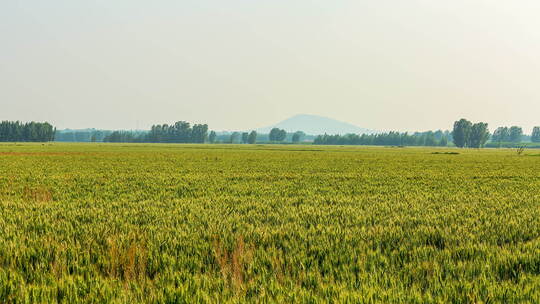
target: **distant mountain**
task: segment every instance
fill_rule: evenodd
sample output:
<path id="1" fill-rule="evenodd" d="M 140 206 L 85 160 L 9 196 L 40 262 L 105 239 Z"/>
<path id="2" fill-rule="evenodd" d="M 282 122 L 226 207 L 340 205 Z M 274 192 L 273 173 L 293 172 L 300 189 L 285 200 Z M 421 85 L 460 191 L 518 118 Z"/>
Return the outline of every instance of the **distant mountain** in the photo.
<path id="1" fill-rule="evenodd" d="M 345 134 L 349 133 L 362 134 L 370 134 L 377 133 L 376 131 L 359 127 L 352 124 L 321 116 L 313 115 L 300 114 L 287 119 L 274 125 L 255 130 L 259 133 L 269 133 L 272 128 L 278 128 L 286 130 L 288 132 L 302 131 L 311 135 L 318 135 L 326 133 L 329 134 Z"/>

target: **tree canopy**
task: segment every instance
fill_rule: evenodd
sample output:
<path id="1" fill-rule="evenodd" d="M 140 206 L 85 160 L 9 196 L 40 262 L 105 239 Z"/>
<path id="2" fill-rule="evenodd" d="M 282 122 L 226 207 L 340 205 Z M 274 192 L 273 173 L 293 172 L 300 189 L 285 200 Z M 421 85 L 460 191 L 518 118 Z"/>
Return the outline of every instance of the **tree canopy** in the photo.
<path id="1" fill-rule="evenodd" d="M 488 139 L 489 139 L 490 135 L 487 123 L 479 122 L 474 124 L 466 119 L 461 119 L 455 122 L 452 134 L 453 136 L 453 141 L 456 146 L 462 148 L 466 147 L 475 148 L 479 148 L 484 146 Z"/>
<path id="2" fill-rule="evenodd" d="M 461 120 L 455 122 L 452 134 L 453 135 L 454 143 L 456 146 L 461 148 L 466 147 L 469 142 L 470 132 L 471 134 L 472 123 L 469 121 L 465 119 L 459 119 Z"/>
<path id="3" fill-rule="evenodd" d="M 536 143 L 540 142 L 540 128 L 539 126 L 535 126 L 537 127 L 534 127 L 531 135 L 531 141 Z"/>
<path id="4" fill-rule="evenodd" d="M 294 143 L 298 143 L 305 137 L 305 133 L 301 131 L 298 131 L 294 133 L 292 137 L 292 142 Z"/>
<path id="5" fill-rule="evenodd" d="M 257 139 L 257 132 L 255 131 L 251 131 L 248 136 L 248 143 L 251 144 L 255 144 Z"/>
<path id="6" fill-rule="evenodd" d="M 287 133 L 285 130 L 277 128 L 272 128 L 269 135 L 269 140 L 275 142 L 281 142 L 286 139 Z"/>
<path id="7" fill-rule="evenodd" d="M 435 132 L 431 131 L 425 132 L 419 132 L 411 134 L 406 133 L 394 132 L 371 134 L 364 134 L 360 135 L 356 134 L 336 135 L 330 135 L 326 134 L 317 136 L 314 141 L 314 144 L 323 145 L 364 145 L 387 146 L 439 146 L 443 145 L 446 146 L 448 142 L 449 132 L 444 132 L 439 130 Z"/>
<path id="8" fill-rule="evenodd" d="M 180 121 L 170 125 L 166 124 L 158 125 L 153 125 L 150 130 L 151 131 L 142 134 L 126 131 L 116 131 L 107 136 L 102 140 L 105 142 L 137 142 L 160 143 L 204 143 L 208 138 L 208 126 L 205 124 L 196 124 L 191 127 L 190 123 L 184 121 Z"/>
<path id="9" fill-rule="evenodd" d="M 18 121 L 2 121 L 0 124 L 0 141 L 5 142 L 44 142 L 53 141 L 55 136 L 56 129 L 50 124 L 46 122 L 42 123 L 36 122 L 22 123 Z"/>

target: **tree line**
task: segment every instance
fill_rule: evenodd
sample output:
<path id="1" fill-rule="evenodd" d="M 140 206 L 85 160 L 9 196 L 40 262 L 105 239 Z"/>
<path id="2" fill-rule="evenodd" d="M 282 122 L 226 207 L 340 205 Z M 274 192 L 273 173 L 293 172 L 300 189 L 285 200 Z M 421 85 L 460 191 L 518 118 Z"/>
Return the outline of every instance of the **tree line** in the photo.
<path id="1" fill-rule="evenodd" d="M 516 126 L 512 126 L 510 127 L 500 127 L 495 130 L 492 136 L 491 140 L 494 142 L 507 142 L 518 143 L 522 141 L 523 133 L 523 131 L 521 127 Z M 534 131 L 533 129 L 533 133 L 534 135 Z"/>
<path id="2" fill-rule="evenodd" d="M 259 134 L 255 131 L 245 132 L 236 132 L 221 134 L 218 135 L 214 130 L 209 132 L 207 124 L 196 124 L 192 126 L 187 122 L 181 121 L 171 125 L 164 124 L 162 125 L 153 125 L 149 131 L 140 132 L 126 131 L 119 131 L 107 132 L 102 141 L 105 142 L 122 142 L 145 143 L 223 143 L 246 144 L 254 144 L 258 142 L 273 143 L 282 143 L 288 138 L 291 143 L 298 143 L 303 140 L 306 136 L 305 132 L 300 131 L 289 133 L 282 129 L 276 128 L 272 129 L 269 134 Z M 85 134 L 85 138 L 92 138 L 95 142 L 95 137 Z"/>
<path id="3" fill-rule="evenodd" d="M 218 135 L 216 132 L 212 131 L 210 133 L 208 142 L 213 143 L 226 143 L 243 144 L 268 143 L 282 143 L 286 142 L 299 143 L 308 136 L 302 131 L 298 131 L 293 133 L 289 133 L 282 129 L 277 128 L 273 128 L 268 134 L 259 134 L 255 131 L 247 132 L 234 132 L 227 134 L 227 133 Z"/>
<path id="4" fill-rule="evenodd" d="M 531 136 L 531 141 L 536 143 L 540 143 L 540 127 L 536 126 L 538 127 L 534 127 Z"/>
<path id="5" fill-rule="evenodd" d="M 24 123 L 17 121 L 2 121 L 0 124 L 0 141 L 5 142 L 43 142 L 54 141 L 56 129 L 50 124 L 46 122 L 42 123 L 38 122 L 34 122 Z"/>
<path id="6" fill-rule="evenodd" d="M 224 143 L 234 143 L 251 144 L 255 144 L 257 140 L 258 135 L 256 131 L 252 131 L 250 132 L 233 132 L 232 134 L 228 135 L 222 135 L 220 140 L 219 141 L 219 142 Z M 209 138 L 209 142 L 212 143 L 216 143 L 218 142 L 218 138 L 215 132 L 213 131 L 212 131 Z"/>
<path id="7" fill-rule="evenodd" d="M 103 139 L 107 136 L 114 132 L 113 131 L 105 130 L 88 129 L 78 130 L 73 130 L 68 129 L 64 130 L 57 130 L 55 134 L 55 141 L 64 142 L 103 142 Z"/>
<path id="8" fill-rule="evenodd" d="M 373 145 L 396 146 L 446 146 L 452 143 L 458 147 L 480 148 L 486 146 L 491 147 L 514 146 L 519 143 L 529 140 L 534 143 L 540 143 L 540 126 L 534 127 L 531 135 L 524 135 L 522 127 L 517 126 L 505 127 L 498 127 L 491 135 L 488 128 L 488 124 L 483 122 L 473 123 L 466 119 L 460 119 L 454 123 L 452 132 L 446 131 L 433 131 L 409 133 L 392 132 L 373 134 L 320 135 L 316 136 L 309 136 L 300 131 L 289 133 L 282 129 L 274 128 L 267 134 L 259 134 L 255 131 L 245 132 L 222 133 L 218 135 L 214 130 L 209 132 L 207 124 L 191 124 L 182 120 L 171 125 L 165 124 L 153 125 L 149 131 L 107 131 L 91 129 L 83 130 L 69 130 L 57 131 L 51 124 L 35 122 L 24 123 L 17 121 L 1 121 L 0 126 L 0 141 L 25 142 L 67 141 L 114 142 L 169 143 L 220 143 L 253 144 L 258 142 L 265 143 L 281 143 L 286 142 L 299 143 L 306 138 L 314 144 L 325 145 Z"/>
<path id="9" fill-rule="evenodd" d="M 208 137 L 208 124 L 195 124 L 191 126 L 190 122 L 180 121 L 170 125 L 167 124 L 153 125 L 149 132 L 115 131 L 104 137 L 103 142 L 133 142 L 156 143 L 205 143 Z"/>
<path id="10" fill-rule="evenodd" d="M 519 143 L 523 141 L 525 137 L 522 128 L 517 126 L 507 127 L 500 127 L 495 130 L 493 134 L 490 134 L 487 123 L 481 122 L 473 123 L 466 119 L 460 119 L 454 123 L 452 132 L 446 131 L 436 131 L 418 132 L 411 134 L 408 133 L 392 132 L 373 134 L 362 134 L 330 135 L 326 134 L 317 136 L 312 144 L 321 145 L 363 145 L 386 146 L 447 146 L 452 142 L 456 147 L 465 148 L 483 148 L 490 139 L 492 143 Z M 540 143 L 540 127 L 534 127 L 530 138 L 533 143 Z"/>
<path id="11" fill-rule="evenodd" d="M 148 135 L 148 142 L 163 143 L 204 143 L 208 136 L 208 124 L 194 124 L 192 127 L 189 122 L 180 121 L 172 125 L 162 124 L 164 125 L 153 125 Z"/>
<path id="12" fill-rule="evenodd" d="M 451 136 L 448 131 L 443 131 L 439 130 L 437 131 L 417 132 L 412 134 L 396 132 L 392 131 L 392 132 L 372 134 L 364 134 L 360 135 L 356 134 L 336 135 L 330 135 L 326 134 L 317 136 L 312 144 L 321 145 L 363 145 L 386 146 L 447 146 Z"/>

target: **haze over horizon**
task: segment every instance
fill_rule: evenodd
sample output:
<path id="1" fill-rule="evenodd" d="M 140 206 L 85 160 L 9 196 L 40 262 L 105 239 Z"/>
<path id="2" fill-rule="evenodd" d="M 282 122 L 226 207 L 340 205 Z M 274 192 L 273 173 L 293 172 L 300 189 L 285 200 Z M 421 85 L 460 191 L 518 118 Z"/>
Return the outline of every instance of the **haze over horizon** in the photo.
<path id="1" fill-rule="evenodd" d="M 491 131 L 501 125 L 519 125 L 528 133 L 540 123 L 540 36 L 539 1 L 514 1 L 463 0 L 447 1 L 412 0 L 408 1 L 332 1 L 252 1 L 166 0 L 153 2 L 128 0 L 106 1 L 31 0 L 22 2 L 6 1 L 0 3 L 0 120 L 48 121 L 60 128 L 145 129 L 154 124 L 184 120 L 196 123 L 208 123 L 213 130 L 241 130 L 265 127 L 298 114 L 316 114 L 375 130 L 419 131 L 451 128 L 454 121 L 460 118 L 488 122 Z"/>

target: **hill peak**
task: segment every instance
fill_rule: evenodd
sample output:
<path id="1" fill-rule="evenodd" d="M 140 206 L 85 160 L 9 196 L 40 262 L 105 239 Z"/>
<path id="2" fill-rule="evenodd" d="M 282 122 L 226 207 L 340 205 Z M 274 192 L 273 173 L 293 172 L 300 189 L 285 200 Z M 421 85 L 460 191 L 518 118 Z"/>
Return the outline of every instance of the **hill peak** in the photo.
<path id="1" fill-rule="evenodd" d="M 303 114 L 297 114 L 274 125 L 256 130 L 261 133 L 268 133 L 273 128 L 278 128 L 286 130 L 288 132 L 302 131 L 311 135 L 318 135 L 326 133 L 329 134 L 345 134 L 349 133 L 362 134 L 370 134 L 375 133 L 375 131 L 353 125 L 349 123 L 340 121 L 327 117 L 317 115 Z"/>

